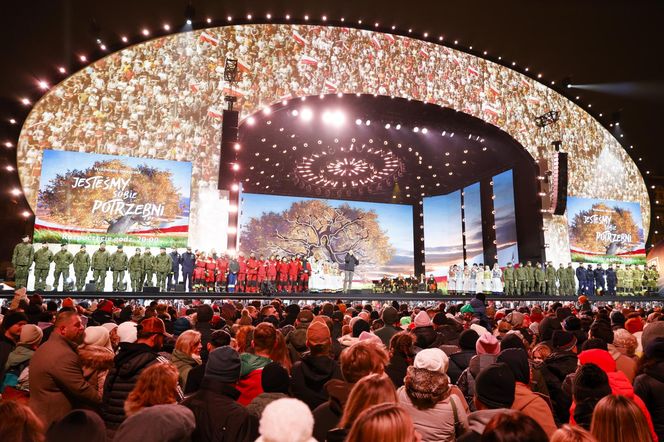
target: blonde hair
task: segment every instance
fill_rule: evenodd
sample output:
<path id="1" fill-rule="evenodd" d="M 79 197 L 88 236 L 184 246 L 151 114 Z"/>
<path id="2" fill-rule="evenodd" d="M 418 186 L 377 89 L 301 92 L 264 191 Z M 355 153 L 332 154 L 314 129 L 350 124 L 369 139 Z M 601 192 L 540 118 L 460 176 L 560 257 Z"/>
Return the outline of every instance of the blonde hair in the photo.
<path id="1" fill-rule="evenodd" d="M 4 442 L 40 442 L 44 441 L 44 427 L 42 422 L 28 406 L 19 402 L 6 400 L 0 403 L 0 435 Z"/>
<path id="2" fill-rule="evenodd" d="M 177 369 L 172 363 L 158 363 L 150 366 L 142 371 L 133 390 L 130 392 L 124 405 L 125 412 L 127 416 L 134 414 L 144 408 L 155 405 L 172 404 L 177 402 L 177 390 L 179 374 Z"/>
<path id="3" fill-rule="evenodd" d="M 177 350 L 190 356 L 201 341 L 201 333 L 197 331 L 193 330 L 187 330 L 182 333 L 177 339 L 175 346 L 175 350 Z"/>
<path id="4" fill-rule="evenodd" d="M 618 395 L 608 395 L 600 400 L 595 407 L 592 418 L 591 427 L 591 433 L 598 441 L 605 442 L 651 442 L 652 439 L 648 424 L 644 415 L 640 408 L 632 401 L 624 396 Z"/>
<path id="5" fill-rule="evenodd" d="M 417 438 L 412 420 L 410 416 L 402 407 L 397 404 L 389 403 L 383 403 L 371 407 L 362 412 L 352 426 L 346 442 L 382 442 L 388 440 L 392 442 L 415 442 Z"/>
<path id="6" fill-rule="evenodd" d="M 550 438 L 550 442 L 598 442 L 592 434 L 583 428 L 579 426 L 572 426 L 565 424 L 560 428 L 555 431 Z"/>
<path id="7" fill-rule="evenodd" d="M 385 373 L 381 374 L 374 373 L 364 377 L 357 382 L 353 387 L 344 408 L 343 414 L 338 427 L 345 428 L 349 428 L 363 410 L 373 405 L 384 403 L 397 403 L 397 398 L 395 388 L 391 380 Z"/>

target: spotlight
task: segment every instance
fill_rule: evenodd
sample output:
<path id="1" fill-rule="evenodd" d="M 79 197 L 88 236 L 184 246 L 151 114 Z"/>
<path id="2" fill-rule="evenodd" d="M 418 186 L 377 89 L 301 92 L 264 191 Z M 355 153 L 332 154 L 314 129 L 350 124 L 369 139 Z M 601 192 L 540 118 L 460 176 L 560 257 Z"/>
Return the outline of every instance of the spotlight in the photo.
<path id="1" fill-rule="evenodd" d="M 303 121 L 307 122 L 311 121 L 313 117 L 313 113 L 311 109 L 309 108 L 303 108 L 301 112 L 300 111 L 300 115 Z"/>
<path id="2" fill-rule="evenodd" d="M 255 118 L 252 116 L 251 116 L 247 118 L 247 124 L 251 126 L 253 126 L 255 123 Z"/>
<path id="3" fill-rule="evenodd" d="M 232 184 L 231 189 L 233 191 L 238 191 L 239 189 L 239 188 L 238 184 Z"/>
<path id="4" fill-rule="evenodd" d="M 31 213 L 28 211 L 26 210 L 22 212 L 22 216 L 26 218 L 30 217 Z"/>
<path id="5" fill-rule="evenodd" d="M 208 17 L 206 20 L 206 21 L 209 25 L 212 21 L 212 19 Z"/>
<path id="6" fill-rule="evenodd" d="M 252 14 L 248 14 L 247 16 L 247 20 L 251 20 L 252 18 Z"/>
<path id="7" fill-rule="evenodd" d="M 10 191 L 10 192 L 12 195 L 17 196 L 21 194 L 21 190 L 17 188 L 15 188 Z"/>
<path id="8" fill-rule="evenodd" d="M 164 23 L 163 28 L 165 31 L 169 31 L 170 30 L 170 26 L 169 24 L 165 24 Z"/>
<path id="9" fill-rule="evenodd" d="M 386 124 L 385 125 L 385 129 L 390 129 L 391 125 L 388 123 Z"/>
<path id="10" fill-rule="evenodd" d="M 9 121 L 11 125 L 12 124 L 13 125 L 17 123 L 17 121 L 13 118 L 12 117 Z"/>
<path id="11" fill-rule="evenodd" d="M 423 134 L 426 134 L 428 132 L 427 128 L 423 128 L 422 131 Z"/>
<path id="12" fill-rule="evenodd" d="M 122 42 L 126 43 L 128 42 L 128 38 L 126 36 L 122 36 L 121 38 Z M 64 68 L 60 68 L 63 69 L 60 71 L 64 73 Z"/>
<path id="13" fill-rule="evenodd" d="M 240 168 L 239 164 L 235 163 L 233 163 L 232 167 L 233 171 L 238 171 Z"/>
<path id="14" fill-rule="evenodd" d="M 61 74 L 65 74 L 66 73 L 66 69 L 63 67 L 59 67 L 58 70 Z"/>
<path id="15" fill-rule="evenodd" d="M 38 82 L 40 89 L 45 90 L 49 88 L 49 84 L 45 81 L 42 81 L 44 80 Z"/>
<path id="16" fill-rule="evenodd" d="M 5 168 L 6 170 L 10 172 L 14 171 L 14 167 L 10 165 L 7 165 Z"/>
<path id="17" fill-rule="evenodd" d="M 420 127 L 414 127 L 413 130 L 413 132 L 418 133 L 420 129 L 418 128 Z"/>
<path id="18" fill-rule="evenodd" d="M 291 115 L 295 117 L 296 117 L 300 114 L 299 113 L 297 109 L 295 109 L 291 111 Z"/>
<path id="19" fill-rule="evenodd" d="M 10 148 L 14 147 L 12 146 L 14 145 L 10 142 L 8 141 L 4 143 L 5 147 Z"/>
<path id="20" fill-rule="evenodd" d="M 401 129 L 401 125 L 399 124 L 397 124 L 395 128 L 397 129 L 395 130 L 400 130 Z"/>
<path id="21" fill-rule="evenodd" d="M 241 145 L 239 143 L 235 143 L 234 148 L 237 152 L 238 151 L 241 149 Z"/>
<path id="22" fill-rule="evenodd" d="M 145 36 L 149 36 L 150 33 L 148 29 L 146 28 L 145 27 L 142 31 L 142 34 Z"/>
<path id="23" fill-rule="evenodd" d="M 228 210 L 231 213 L 236 213 L 238 209 L 237 205 L 231 204 L 233 205 L 229 205 Z"/>
<path id="24" fill-rule="evenodd" d="M 267 15 L 266 13 L 266 17 L 269 21 L 271 18 L 272 17 L 270 13 L 268 13 Z"/>
<path id="25" fill-rule="evenodd" d="M 81 62 L 85 62 L 87 61 L 87 57 L 85 55 L 81 55 L 79 58 Z"/>
<path id="26" fill-rule="evenodd" d="M 267 107 L 263 108 L 263 114 L 266 115 L 270 115 L 271 113 L 271 109 L 270 107 Z"/>
<path id="27" fill-rule="evenodd" d="M 101 43 L 100 48 L 102 51 L 106 51 L 107 47 L 103 44 L 102 45 Z"/>
<path id="28" fill-rule="evenodd" d="M 366 126 L 370 126 L 371 122 L 370 120 L 366 120 L 366 123 L 365 121 Z"/>

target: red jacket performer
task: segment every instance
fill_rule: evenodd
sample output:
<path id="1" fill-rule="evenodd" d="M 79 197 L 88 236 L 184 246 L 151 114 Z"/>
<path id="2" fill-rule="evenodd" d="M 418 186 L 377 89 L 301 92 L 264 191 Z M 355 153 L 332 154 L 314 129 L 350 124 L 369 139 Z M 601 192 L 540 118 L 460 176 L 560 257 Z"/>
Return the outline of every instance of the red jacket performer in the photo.
<path id="1" fill-rule="evenodd" d="M 239 253 L 238 258 L 239 270 L 237 279 L 236 292 L 246 292 L 247 272 L 248 270 L 247 266 L 247 262 L 244 257 L 242 253 Z"/>
<path id="2" fill-rule="evenodd" d="M 263 285 L 267 278 L 267 273 L 268 261 L 264 259 L 264 255 L 260 255 L 258 262 L 259 264 L 257 276 L 257 288 L 259 292 L 263 289 Z"/>
<path id="3" fill-rule="evenodd" d="M 220 290 L 225 291 L 227 286 L 227 281 L 228 265 L 229 261 L 226 255 L 225 255 L 218 258 L 216 263 L 217 265 L 217 282 L 220 288 Z"/>
<path id="4" fill-rule="evenodd" d="M 283 257 L 281 261 L 277 267 L 277 278 L 278 276 L 277 290 L 281 292 L 287 290 L 289 264 L 286 257 Z"/>
<path id="5" fill-rule="evenodd" d="M 247 261 L 247 293 L 257 293 L 257 276 L 258 272 L 259 262 L 255 257 L 255 253 L 251 253 L 249 258 Z"/>
<path id="6" fill-rule="evenodd" d="M 311 273 L 311 265 L 305 256 L 301 262 L 301 268 L 300 266 L 301 271 L 299 279 L 300 281 L 300 292 L 309 292 L 309 280 Z"/>
<path id="7" fill-rule="evenodd" d="M 267 266 L 267 271 L 266 278 L 268 282 L 273 284 L 276 282 L 277 276 L 277 268 L 279 264 L 279 260 L 278 262 L 273 254 L 267 262 L 266 260 Z"/>
<path id="8" fill-rule="evenodd" d="M 204 287 L 205 283 L 205 259 L 201 256 L 196 260 L 195 267 L 193 272 L 194 286 L 195 291 L 200 291 Z"/>
<path id="9" fill-rule="evenodd" d="M 298 275 L 300 271 L 300 266 L 301 264 L 299 260 L 299 256 L 295 257 L 292 257 L 289 263 L 288 272 L 288 282 L 287 291 L 292 293 L 298 291 Z"/>
<path id="10" fill-rule="evenodd" d="M 206 283 L 208 290 L 212 289 L 213 291 L 216 278 L 217 263 L 210 254 L 205 260 L 206 278 Z"/>

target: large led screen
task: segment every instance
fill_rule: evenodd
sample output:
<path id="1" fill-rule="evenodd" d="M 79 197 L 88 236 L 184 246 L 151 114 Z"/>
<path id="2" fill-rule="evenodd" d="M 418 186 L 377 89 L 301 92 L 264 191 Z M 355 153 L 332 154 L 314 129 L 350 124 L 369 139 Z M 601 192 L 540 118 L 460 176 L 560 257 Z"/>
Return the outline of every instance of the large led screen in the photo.
<path id="1" fill-rule="evenodd" d="M 354 288 L 372 287 L 371 282 L 386 276 L 411 275 L 414 270 L 412 207 L 408 205 L 388 204 L 256 194 L 245 193 L 242 198 L 240 220 L 240 251 L 247 255 L 252 252 L 267 257 L 271 255 L 290 256 L 298 254 L 310 256 L 312 265 L 310 288 L 336 290 L 342 287 L 342 273 L 346 253 L 352 249 L 359 262 L 354 275 Z"/>
<path id="2" fill-rule="evenodd" d="M 466 251 L 466 263 L 470 265 L 484 263 L 483 237 L 480 188 L 480 183 L 476 183 L 463 189 L 463 199 L 465 227 Z"/>
<path id="3" fill-rule="evenodd" d="M 455 264 L 463 265 L 463 248 L 461 202 L 461 191 L 456 191 L 446 195 L 423 198 L 423 211 L 425 246 L 425 258 L 427 275 L 432 273 L 436 276 L 447 276 L 449 267 Z"/>
<path id="4" fill-rule="evenodd" d="M 573 261 L 580 262 L 602 263 L 617 262 L 627 264 L 645 264 L 646 260 L 644 234 L 641 212 L 639 203 L 631 202 L 568 197 L 567 210 L 570 244 L 570 251 Z"/>
<path id="5" fill-rule="evenodd" d="M 506 266 L 508 262 L 516 263 L 519 260 L 517 238 L 513 176 L 512 170 L 509 170 L 493 177 L 494 208 L 494 212 L 496 235 L 496 242 L 498 257 L 498 262 L 500 266 Z"/>
<path id="6" fill-rule="evenodd" d="M 34 236 L 34 242 L 96 244 L 105 241 L 112 244 L 137 245 L 151 247 L 186 247 L 188 232 L 191 171 L 191 163 L 55 150 L 46 150 L 43 154 Z"/>

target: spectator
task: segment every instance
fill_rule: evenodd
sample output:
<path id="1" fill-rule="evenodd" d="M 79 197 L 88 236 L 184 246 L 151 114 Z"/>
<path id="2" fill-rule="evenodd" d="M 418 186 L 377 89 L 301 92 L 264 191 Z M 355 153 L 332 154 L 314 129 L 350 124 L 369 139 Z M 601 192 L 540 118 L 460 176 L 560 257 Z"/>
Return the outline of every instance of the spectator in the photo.
<path id="1" fill-rule="evenodd" d="M 312 431 L 314 423 L 313 417 L 308 407 L 302 402 L 296 399 L 289 398 L 285 398 L 274 401 L 265 408 L 260 421 L 260 436 L 255 442 L 316 442 L 312 437 Z"/>
<path id="2" fill-rule="evenodd" d="M 44 430 L 42 422 L 28 406 L 20 402 L 4 400 L 6 401 L 0 401 L 0 439 L 4 442 L 44 442 Z"/>
<path id="3" fill-rule="evenodd" d="M 102 325 L 109 333 L 109 338 L 111 343 L 111 347 L 114 353 L 118 350 L 119 346 L 120 339 L 118 333 L 118 325 L 115 323 L 107 323 Z"/>
<path id="4" fill-rule="evenodd" d="M 636 351 L 638 344 L 636 337 L 624 328 L 619 328 L 614 331 L 614 338 L 613 345 L 617 351 L 633 360 L 636 363 L 638 363 L 638 358 L 636 355 Z"/>
<path id="5" fill-rule="evenodd" d="M 205 372 L 206 360 L 203 360 L 201 364 L 194 367 L 190 370 L 187 379 L 184 390 L 184 394 L 188 395 L 198 390 Z M 211 335 L 210 339 L 206 346 L 208 353 L 217 348 L 231 344 L 231 337 L 225 330 L 215 330 Z"/>
<path id="6" fill-rule="evenodd" d="M 649 442 L 653 441 L 646 419 L 643 413 L 635 403 L 624 396 L 618 395 L 608 395 L 598 402 L 593 415 L 591 426 L 591 432 L 598 441 L 605 442 Z"/>
<path id="7" fill-rule="evenodd" d="M 459 442 L 465 442 L 480 441 L 486 425 L 495 415 L 508 412 L 514 401 L 515 395 L 515 379 L 510 367 L 502 363 L 490 365 L 481 371 L 476 379 L 476 384 L 474 402 L 476 411 L 471 413 L 468 417 L 469 432 L 459 438 Z"/>
<path id="8" fill-rule="evenodd" d="M 115 355 L 112 349 L 109 332 L 105 327 L 99 326 L 93 326 L 85 329 L 84 336 L 84 342 L 78 349 L 78 353 L 80 358 L 84 377 L 98 392 L 102 398 L 104 384 L 107 373 L 113 365 Z"/>
<path id="9" fill-rule="evenodd" d="M 129 394 L 134 388 L 142 371 L 154 364 L 170 362 L 166 358 L 158 354 L 164 343 L 165 326 L 160 318 L 149 318 L 144 320 L 136 327 L 127 327 L 128 340 L 132 338 L 132 333 L 136 332 L 136 343 L 121 342 L 119 351 L 114 360 L 114 365 L 106 376 L 102 405 L 102 417 L 105 421 L 109 438 L 112 438 L 115 431 L 125 419 L 124 404 Z M 122 338 L 123 333 L 118 332 Z M 118 327 L 122 328 L 124 323 Z"/>
<path id="10" fill-rule="evenodd" d="M 489 333 L 485 333 L 476 341 L 476 355 L 472 357 L 468 365 L 459 378 L 456 384 L 463 394 L 472 411 L 475 411 L 474 406 L 473 399 L 475 395 L 475 380 L 481 371 L 495 362 L 500 349 L 500 343 L 497 338 Z"/>
<path id="11" fill-rule="evenodd" d="M 517 411 L 509 413 L 497 414 L 486 426 L 482 438 L 482 442 L 548 442 L 549 440 L 545 432 L 533 418 Z"/>
<path id="12" fill-rule="evenodd" d="M 61 419 L 53 424 L 48 430 L 46 436 L 46 442 L 106 442 L 106 429 L 103 421 L 97 413 L 87 410 L 77 409 L 70 412 Z"/>
<path id="13" fill-rule="evenodd" d="M 101 300 L 97 305 L 97 307 L 94 311 L 90 317 L 90 321 L 92 325 L 100 326 L 106 323 L 114 323 L 113 316 L 113 310 L 114 306 L 112 300 Z"/>
<path id="14" fill-rule="evenodd" d="M 381 442 L 385 441 L 398 442 L 411 442 L 419 440 L 412 420 L 409 414 L 401 407 L 397 404 L 383 403 L 371 407 L 363 411 L 358 418 L 353 424 L 346 442 Z"/>
<path id="15" fill-rule="evenodd" d="M 448 363 L 448 358 L 441 349 L 426 349 L 419 352 L 415 357 L 413 366 L 408 368 L 404 384 L 397 392 L 398 401 L 410 415 L 416 429 L 424 441 L 452 440 L 467 429 L 468 423 L 465 405 L 456 394 L 452 393 L 446 372 Z"/>
<path id="16" fill-rule="evenodd" d="M 118 429 L 114 441 L 166 442 L 179 442 L 192 440 L 192 435 L 196 426 L 194 417 L 191 411 L 187 408 L 177 404 L 164 404 L 147 407 L 128 417 Z"/>
<path id="17" fill-rule="evenodd" d="M 573 426 L 565 424 L 554 432 L 550 439 L 550 442 L 598 442 L 592 435 L 590 432 L 583 428 L 577 426 Z"/>
<path id="18" fill-rule="evenodd" d="M 227 345 L 211 350 L 206 364 L 204 376 L 199 390 L 181 403 L 190 409 L 195 417 L 195 430 L 192 437 L 193 442 L 198 442 L 222 440 L 237 441 L 252 441 L 258 436 L 258 420 L 236 401 L 241 395 L 235 386 L 240 377 L 241 367 L 240 355 Z M 219 428 L 225 428 L 224 432 L 220 434 Z"/>
<path id="19" fill-rule="evenodd" d="M 98 391 L 84 379 L 81 362 L 76 350 L 78 345 L 83 344 L 84 332 L 84 327 L 80 317 L 75 311 L 66 311 L 58 314 L 53 332 L 49 340 L 37 349 L 30 362 L 30 406 L 36 415 L 40 417 L 46 428 L 75 408 L 96 407 L 100 404 L 100 397 Z"/>
<path id="20" fill-rule="evenodd" d="M 392 336 L 390 343 L 389 352 L 390 358 L 389 363 L 384 370 L 388 375 L 397 389 L 404 384 L 404 379 L 406 375 L 407 369 L 412 363 L 415 356 L 415 337 L 410 333 L 402 331 Z"/>
<path id="21" fill-rule="evenodd" d="M 29 393 L 29 363 L 42 340 L 43 333 L 38 326 L 31 324 L 27 324 L 22 327 L 18 343 L 14 350 L 8 356 L 7 361 L 4 367 L 4 378 L 0 387 L 0 392 L 8 398 L 8 393 L 5 393 L 5 388 L 9 387 L 22 392 L 25 399 Z"/>
<path id="22" fill-rule="evenodd" d="M 552 335 L 551 344 L 553 353 L 544 360 L 542 371 L 550 397 L 553 406 L 554 414 L 557 423 L 561 424 L 569 421 L 569 410 L 572 400 L 571 395 L 565 392 L 562 386 L 567 376 L 576 370 L 578 362 L 576 352 L 576 337 L 570 332 L 559 330 L 555 330 Z"/>
<path id="23" fill-rule="evenodd" d="M 247 405 L 257 396 L 263 392 L 262 388 L 261 377 L 263 368 L 273 360 L 270 357 L 273 350 L 277 344 L 277 331 L 273 325 L 268 323 L 261 323 L 255 328 L 251 345 L 252 353 L 242 353 L 240 357 L 242 362 L 242 367 L 238 384 L 238 389 L 241 393 L 238 402 L 243 405 Z"/>
<path id="24" fill-rule="evenodd" d="M 11 311 L 2 318 L 2 323 L 0 327 L 0 379 L 4 379 L 4 368 L 10 353 L 15 349 L 16 345 L 19 340 L 22 327 L 28 323 L 28 318 L 23 312 Z"/>
<path id="25" fill-rule="evenodd" d="M 341 417 L 350 392 L 355 383 L 365 376 L 374 373 L 383 374 L 389 356 L 382 346 L 369 341 L 363 341 L 345 349 L 341 352 L 340 362 L 343 379 L 332 379 L 325 384 L 325 389 L 330 399 L 316 408 L 313 413 L 315 421 L 314 430 L 314 437 L 319 441 L 325 440 L 328 430 L 337 427 Z"/>
<path id="26" fill-rule="evenodd" d="M 380 338 L 386 348 L 389 348 L 392 336 L 401 331 L 399 324 L 399 315 L 397 310 L 391 306 L 386 306 L 381 313 L 381 317 L 385 325 L 373 333 Z"/>
<path id="27" fill-rule="evenodd" d="M 589 338 L 597 338 L 602 340 L 607 343 L 608 351 L 616 362 L 617 370 L 623 372 L 627 377 L 630 383 L 632 383 L 636 374 L 636 362 L 619 351 L 613 343 L 614 341 L 614 333 L 609 322 L 604 319 L 596 319 L 591 326 L 589 334 Z"/>
<path id="28" fill-rule="evenodd" d="M 547 435 L 551 434 L 556 430 L 556 426 L 548 398 L 540 393 L 533 392 L 530 388 L 531 372 L 527 355 L 524 349 L 506 349 L 499 354 L 497 361 L 505 363 L 511 370 L 515 378 L 515 398 L 511 407 L 515 411 L 521 412 L 532 418 L 540 425 Z"/>
<path id="29" fill-rule="evenodd" d="M 596 365 L 592 363 L 587 363 L 580 366 L 577 370 L 573 378 L 573 402 L 570 415 L 570 424 L 575 424 L 580 426 L 587 430 L 591 429 L 590 428 L 593 412 L 596 405 L 602 398 L 611 393 L 608 377 L 604 371 Z"/>
<path id="30" fill-rule="evenodd" d="M 251 401 L 246 408 L 248 412 L 260 419 L 265 407 L 276 400 L 289 397 L 290 378 L 285 368 L 277 362 L 272 362 L 264 367 L 261 380 L 263 392 Z"/>
<path id="31" fill-rule="evenodd" d="M 362 411 L 374 405 L 385 403 L 397 404 L 397 398 L 394 386 L 386 374 L 371 374 L 364 377 L 357 382 L 351 391 L 338 427 L 329 431 L 326 438 L 326 442 L 343 442 L 347 437 L 351 427 Z"/>
<path id="32" fill-rule="evenodd" d="M 188 375 L 191 369 L 197 366 L 201 365 L 201 352 L 202 346 L 201 335 L 198 331 L 192 330 L 187 330 L 178 336 L 172 355 L 171 360 L 178 370 L 179 374 L 179 381 L 180 385 L 185 386 L 187 382 Z"/>
<path id="33" fill-rule="evenodd" d="M 294 364 L 292 370 L 292 391 L 294 397 L 303 401 L 313 410 L 329 399 L 324 387 L 326 383 L 333 379 L 343 379 L 338 362 L 331 357 L 332 342 L 331 335 L 328 325 L 321 321 L 315 321 L 306 330 L 306 345 L 309 351 L 303 354 L 301 359 Z"/>
<path id="34" fill-rule="evenodd" d="M 197 307 L 196 311 L 197 313 L 196 317 L 195 330 L 199 332 L 202 346 L 200 356 L 202 360 L 206 360 L 208 353 L 207 345 L 210 341 L 213 330 L 211 324 L 214 314 L 213 308 L 208 304 L 202 304 Z M 180 385 L 185 385 L 184 383 Z"/>
<path id="35" fill-rule="evenodd" d="M 415 327 L 412 331 L 416 338 L 416 347 L 423 349 L 430 348 L 436 344 L 437 338 L 437 334 L 433 327 L 431 320 L 426 311 L 422 310 L 416 315 L 414 321 Z"/>
<path id="36" fill-rule="evenodd" d="M 459 338 L 460 351 L 449 356 L 450 361 L 449 372 L 448 372 L 451 382 L 456 385 L 461 374 L 468 366 L 471 360 L 476 354 L 476 343 L 479 339 L 479 335 L 475 330 L 469 329 L 462 332 Z"/>
<path id="37" fill-rule="evenodd" d="M 634 383 L 634 391 L 644 402 L 652 417 L 655 432 L 660 440 L 664 440 L 664 336 L 653 340 L 645 349 L 644 355 L 639 362 L 637 372 L 637 376 Z"/>
<path id="38" fill-rule="evenodd" d="M 169 404 L 175 404 L 179 398 L 178 387 L 178 370 L 173 364 L 167 363 L 161 364 L 154 364 L 142 371 L 133 389 L 128 396 L 124 406 L 126 416 L 131 416 L 144 408 L 156 405 Z"/>

